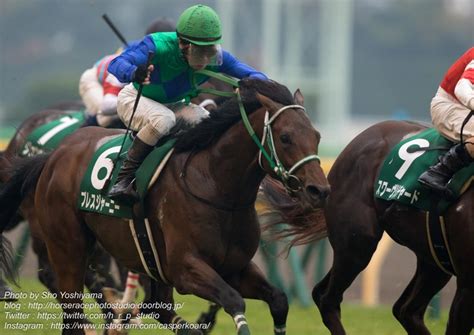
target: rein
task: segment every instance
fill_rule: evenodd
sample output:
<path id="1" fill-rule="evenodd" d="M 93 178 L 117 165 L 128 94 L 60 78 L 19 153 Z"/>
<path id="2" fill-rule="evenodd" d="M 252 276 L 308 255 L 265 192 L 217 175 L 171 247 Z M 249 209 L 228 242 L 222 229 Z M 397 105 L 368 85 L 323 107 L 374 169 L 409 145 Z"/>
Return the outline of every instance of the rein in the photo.
<path id="1" fill-rule="evenodd" d="M 248 133 L 259 149 L 259 159 L 258 157 L 259 166 L 263 169 L 262 155 L 269 165 L 271 169 L 277 176 L 283 184 L 288 193 L 294 193 L 302 190 L 302 184 L 299 178 L 293 173 L 303 165 L 314 160 L 320 162 L 320 157 L 315 154 L 304 157 L 288 169 L 286 169 L 279 159 L 274 142 L 272 128 L 272 123 L 285 111 L 291 109 L 301 109 L 305 111 L 304 107 L 300 105 L 288 105 L 281 108 L 269 119 L 269 111 L 266 111 L 262 139 L 260 140 L 256 134 L 250 122 L 244 107 L 240 93 L 238 80 L 229 77 L 225 75 L 208 70 L 200 70 L 193 73 L 193 86 L 197 87 L 196 75 L 200 74 L 220 80 L 237 88 L 236 92 L 226 92 L 210 88 L 199 88 L 195 88 L 191 94 L 193 96 L 203 93 L 207 93 L 227 97 L 236 97 L 239 107 L 239 109 L 243 123 Z M 254 200 L 248 204 L 237 207 L 222 205 L 217 205 L 206 199 L 202 198 L 191 192 L 185 178 L 185 172 L 190 159 L 195 153 L 191 152 L 186 159 L 181 176 L 188 192 L 198 200 L 218 209 L 230 211 L 243 208 L 247 208 L 253 204 Z M 266 143 L 269 151 L 264 148 Z M 186 102 L 191 98 L 188 96 Z"/>

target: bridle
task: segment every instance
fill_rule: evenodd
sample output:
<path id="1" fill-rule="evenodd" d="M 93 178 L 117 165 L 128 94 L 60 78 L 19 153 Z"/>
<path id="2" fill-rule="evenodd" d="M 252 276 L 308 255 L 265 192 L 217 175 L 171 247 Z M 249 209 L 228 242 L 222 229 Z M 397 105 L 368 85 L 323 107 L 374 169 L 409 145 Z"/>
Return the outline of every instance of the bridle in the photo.
<path id="1" fill-rule="evenodd" d="M 262 139 L 260 140 L 256 134 L 249 120 L 243 104 L 239 89 L 235 92 L 224 92 L 212 89 L 206 88 L 201 89 L 195 88 L 192 95 L 205 92 L 221 96 L 231 97 L 235 96 L 237 99 L 242 120 L 247 131 L 259 149 L 258 160 L 259 166 L 265 171 L 263 166 L 262 157 L 264 157 L 270 168 L 278 177 L 287 191 L 291 194 L 298 192 L 302 189 L 302 181 L 293 173 L 305 164 L 315 160 L 320 162 L 320 158 L 317 154 L 312 154 L 302 158 L 287 170 L 279 158 L 276 149 L 273 137 L 272 124 L 281 114 L 290 109 L 301 109 L 305 111 L 304 107 L 296 104 L 283 106 L 279 109 L 270 117 L 268 109 L 265 114 Z M 185 178 L 186 172 L 186 168 L 192 156 L 192 151 L 186 159 L 181 176 L 187 190 L 194 198 L 215 208 L 227 211 L 232 211 L 253 206 L 255 199 L 248 203 L 239 207 L 216 204 L 195 194 L 190 190 Z M 239 86 L 238 81 L 221 74 L 206 70 L 199 70 L 194 74 L 201 74 L 221 80 L 238 88 Z M 197 87 L 195 76 L 192 84 Z M 266 144 L 268 151 L 264 148 Z"/>
<path id="2" fill-rule="evenodd" d="M 263 136 L 262 137 L 258 161 L 261 168 L 263 169 L 262 155 L 266 158 L 272 169 L 280 179 L 288 192 L 295 193 L 301 190 L 302 186 L 301 180 L 296 175 L 292 174 L 303 165 L 311 161 L 316 160 L 320 163 L 320 157 L 315 154 L 309 155 L 296 162 L 292 167 L 287 170 L 281 162 L 278 156 L 275 146 L 271 127 L 273 122 L 285 111 L 289 109 L 301 109 L 305 111 L 303 106 L 294 104 L 296 105 L 287 105 L 282 107 L 269 119 L 269 112 L 266 111 L 264 122 Z M 266 140 L 268 143 L 268 147 L 270 151 L 270 155 L 266 154 L 264 148 Z"/>

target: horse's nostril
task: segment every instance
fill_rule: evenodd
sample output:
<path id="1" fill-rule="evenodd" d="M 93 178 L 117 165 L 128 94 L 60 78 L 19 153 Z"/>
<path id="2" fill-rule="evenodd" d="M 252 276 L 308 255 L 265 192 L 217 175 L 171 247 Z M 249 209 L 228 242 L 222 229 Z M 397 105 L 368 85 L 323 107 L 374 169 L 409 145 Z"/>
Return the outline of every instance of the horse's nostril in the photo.
<path id="1" fill-rule="evenodd" d="M 307 194 L 308 193 L 312 198 L 319 199 L 326 199 L 330 192 L 330 188 L 328 187 L 319 187 L 314 185 L 310 185 L 306 187 Z"/>

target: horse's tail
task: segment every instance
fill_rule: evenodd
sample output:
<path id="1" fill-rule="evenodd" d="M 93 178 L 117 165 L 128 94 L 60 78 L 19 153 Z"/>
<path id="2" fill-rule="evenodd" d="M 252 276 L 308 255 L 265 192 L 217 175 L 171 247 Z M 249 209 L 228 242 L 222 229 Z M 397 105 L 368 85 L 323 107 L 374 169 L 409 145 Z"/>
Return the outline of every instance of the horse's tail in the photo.
<path id="1" fill-rule="evenodd" d="M 12 164 L 12 171 L 9 173 L 10 179 L 1 185 L 0 194 L 0 243 L 0 269 L 5 277 L 14 283 L 17 276 L 16 270 L 13 269 L 13 251 L 11 243 L 2 235 L 5 229 L 15 215 L 22 201 L 31 191 L 35 189 L 39 177 L 49 155 L 41 155 L 30 158 L 18 158 Z"/>
<path id="2" fill-rule="evenodd" d="M 5 183 L 1 185 L 0 194 L 0 204 L 2 204 L 0 210 L 0 233 L 2 233 L 11 219 L 16 213 L 21 203 L 30 191 L 34 190 L 37 182 L 49 155 L 47 153 L 29 158 L 15 158 L 8 172 L 9 178 Z"/>
<path id="3" fill-rule="evenodd" d="M 289 196 L 281 183 L 266 177 L 261 184 L 262 193 L 265 201 L 273 208 L 277 210 L 280 215 L 274 216 L 263 225 L 263 230 L 271 233 L 273 239 L 277 240 L 291 238 L 290 246 L 306 244 L 320 240 L 328 235 L 325 217 L 322 209 L 314 210 L 310 212 L 305 211 L 303 207 Z M 282 228 L 282 224 L 286 224 L 285 228 Z"/>

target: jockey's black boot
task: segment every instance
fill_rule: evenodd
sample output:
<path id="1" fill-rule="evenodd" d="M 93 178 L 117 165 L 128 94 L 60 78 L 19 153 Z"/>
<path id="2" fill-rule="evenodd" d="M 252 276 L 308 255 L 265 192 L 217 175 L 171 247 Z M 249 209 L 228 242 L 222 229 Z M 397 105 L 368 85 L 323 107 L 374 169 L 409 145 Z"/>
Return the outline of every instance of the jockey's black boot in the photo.
<path id="1" fill-rule="evenodd" d="M 456 172 L 467 166 L 474 161 L 474 160 L 470 155 L 465 146 L 461 144 L 457 144 L 450 149 L 447 153 L 439 157 L 439 162 L 431 167 L 421 175 L 418 179 L 419 182 L 438 193 L 443 195 L 452 196 L 451 192 L 447 186 L 448 183 Z"/>
<path id="2" fill-rule="evenodd" d="M 108 194 L 110 198 L 119 200 L 131 204 L 137 201 L 139 197 L 134 185 L 135 173 L 148 154 L 152 151 L 153 147 L 143 142 L 136 136 L 128 152 L 127 156 L 122 165 L 115 184 L 110 190 Z"/>

